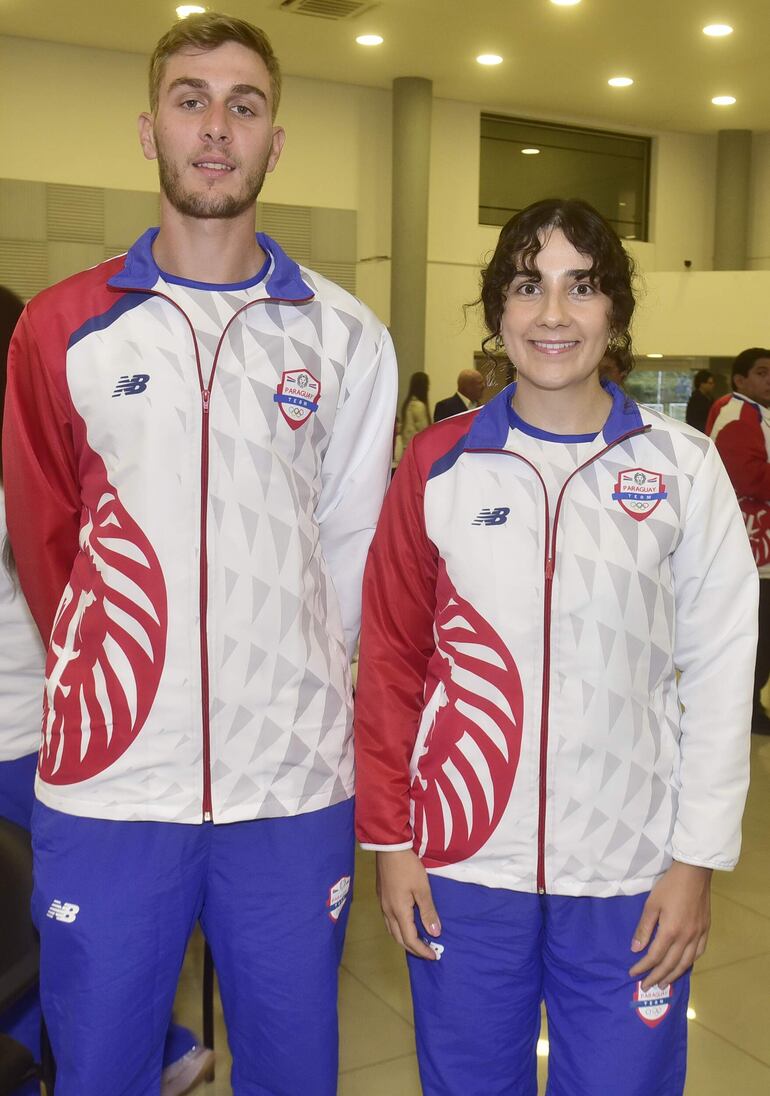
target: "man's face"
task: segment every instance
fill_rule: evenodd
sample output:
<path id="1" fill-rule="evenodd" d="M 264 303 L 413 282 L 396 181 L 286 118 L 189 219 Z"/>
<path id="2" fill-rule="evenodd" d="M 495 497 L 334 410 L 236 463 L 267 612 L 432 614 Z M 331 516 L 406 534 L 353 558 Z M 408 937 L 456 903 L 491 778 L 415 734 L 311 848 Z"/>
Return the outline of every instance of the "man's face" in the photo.
<path id="1" fill-rule="evenodd" d="M 745 377 L 737 374 L 733 378 L 734 390 L 764 406 L 770 405 L 770 358 L 758 358 Z"/>
<path id="2" fill-rule="evenodd" d="M 272 124 L 270 79 L 265 64 L 256 53 L 233 41 L 209 51 L 185 49 L 169 57 L 161 82 L 156 115 L 142 114 L 139 121 L 140 139 L 146 158 L 158 160 L 161 191 L 168 203 L 181 214 L 197 218 L 234 218 L 254 207 L 266 173 L 276 166 L 284 141 L 284 130 Z"/>
<path id="3" fill-rule="evenodd" d="M 700 392 L 710 398 L 713 396 L 716 380 L 714 377 L 710 377 L 699 385 Z"/>

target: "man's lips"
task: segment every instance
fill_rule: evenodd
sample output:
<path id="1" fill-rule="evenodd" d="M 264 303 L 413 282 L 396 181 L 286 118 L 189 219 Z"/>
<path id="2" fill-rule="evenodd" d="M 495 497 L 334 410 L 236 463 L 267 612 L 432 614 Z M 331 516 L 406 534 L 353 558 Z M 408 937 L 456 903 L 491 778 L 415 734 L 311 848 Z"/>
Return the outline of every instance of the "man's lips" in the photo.
<path id="1" fill-rule="evenodd" d="M 193 166 L 197 169 L 218 174 L 225 174 L 235 170 L 235 165 L 225 161 L 215 160 L 206 160 L 202 159 L 197 161 L 193 162 Z"/>

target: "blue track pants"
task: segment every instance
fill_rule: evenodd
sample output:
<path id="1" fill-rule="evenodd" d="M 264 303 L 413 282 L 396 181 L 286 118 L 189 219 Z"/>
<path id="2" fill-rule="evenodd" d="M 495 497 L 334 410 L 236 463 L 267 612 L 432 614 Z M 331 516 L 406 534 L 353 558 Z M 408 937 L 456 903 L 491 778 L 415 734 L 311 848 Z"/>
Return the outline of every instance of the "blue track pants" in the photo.
<path id="1" fill-rule="evenodd" d="M 424 1096 L 537 1096 L 536 1056 L 541 1000 L 545 1001 L 550 1049 L 547 1096 L 681 1096 L 685 1079 L 689 973 L 665 991 L 644 993 L 627 972 L 638 959 L 629 949 L 647 894 L 604 899 L 544 896 L 478 886 L 431 875 L 431 885 L 443 932 L 434 942 L 443 950 L 437 963 L 408 956 L 415 1012 L 418 1057 Z"/>
<path id="2" fill-rule="evenodd" d="M 337 975 L 348 911 L 353 868 L 353 817 L 351 800 L 322 811 L 291 817 L 221 825 L 106 821 L 66 815 L 36 804 L 33 819 L 35 870 L 33 914 L 41 936 L 41 1000 L 58 1068 L 56 1096 L 158 1096 L 165 1038 L 188 937 L 198 919 L 213 951 L 233 1060 L 232 1086 L 235 1096 L 334 1096 L 337 1071 Z"/>

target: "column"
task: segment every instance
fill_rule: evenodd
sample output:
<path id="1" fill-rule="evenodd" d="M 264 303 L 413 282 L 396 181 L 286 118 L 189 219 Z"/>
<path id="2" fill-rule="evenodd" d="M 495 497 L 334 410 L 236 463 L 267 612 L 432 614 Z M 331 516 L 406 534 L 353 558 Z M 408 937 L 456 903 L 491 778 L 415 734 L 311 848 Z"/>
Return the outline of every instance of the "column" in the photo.
<path id="1" fill-rule="evenodd" d="M 403 77 L 393 80 L 392 205 L 391 291 L 390 329 L 398 356 L 401 398 L 405 392 L 409 377 L 414 372 L 424 370 L 425 351 L 428 222 L 432 93 L 432 81 L 417 77 Z"/>
<path id="2" fill-rule="evenodd" d="M 747 130 L 723 130 L 718 132 L 715 219 L 714 270 L 741 270 L 747 267 L 747 249 L 752 133 Z"/>

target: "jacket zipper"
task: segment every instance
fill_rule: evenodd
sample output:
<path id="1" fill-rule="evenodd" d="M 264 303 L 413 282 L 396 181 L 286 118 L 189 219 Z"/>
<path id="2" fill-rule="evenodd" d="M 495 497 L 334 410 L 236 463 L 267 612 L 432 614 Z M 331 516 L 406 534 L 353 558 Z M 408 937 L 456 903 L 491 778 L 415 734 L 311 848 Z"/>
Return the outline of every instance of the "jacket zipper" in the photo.
<path id="1" fill-rule="evenodd" d="M 549 529 L 550 515 L 547 492 L 544 481 L 536 465 L 520 454 L 510 450 L 496 449 L 466 449 L 466 453 L 494 453 L 512 456 L 530 467 L 537 475 L 543 489 L 545 512 L 544 606 L 543 629 L 544 638 L 542 700 L 539 749 L 537 861 L 536 870 L 536 888 L 539 895 L 546 895 L 545 845 L 548 743 L 549 727 L 551 631 L 553 582 L 555 570 L 557 532 L 562 503 L 567 487 L 573 478 L 621 442 L 650 430 L 649 425 L 629 432 L 616 439 L 574 470 L 565 481 L 559 493 L 554 514 L 553 527 Z"/>
<path id="2" fill-rule="evenodd" d="M 207 628 L 208 594 L 207 521 L 209 469 L 209 411 L 214 378 L 220 350 L 231 324 L 248 308 L 256 304 L 277 303 L 297 305 L 307 303 L 313 296 L 294 300 L 268 297 L 248 301 L 232 315 L 222 331 L 216 349 L 208 382 L 204 381 L 198 345 L 193 325 L 183 308 L 172 298 L 155 290 L 138 287 L 120 287 L 126 292 L 139 292 L 159 298 L 171 304 L 184 318 L 190 330 L 194 348 L 202 405 L 201 434 L 201 468 L 200 527 L 199 606 L 199 643 L 201 667 L 201 713 L 203 761 L 202 816 L 204 822 L 213 821 L 211 778 L 210 701 L 210 684 Z"/>

